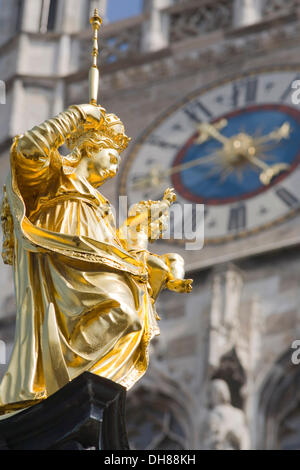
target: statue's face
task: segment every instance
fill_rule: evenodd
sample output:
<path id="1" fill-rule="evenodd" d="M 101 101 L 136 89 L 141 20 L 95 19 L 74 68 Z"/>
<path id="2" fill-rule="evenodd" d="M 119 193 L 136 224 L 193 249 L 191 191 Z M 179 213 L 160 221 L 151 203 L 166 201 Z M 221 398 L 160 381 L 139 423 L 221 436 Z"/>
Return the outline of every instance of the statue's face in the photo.
<path id="1" fill-rule="evenodd" d="M 89 135 L 80 145 L 81 159 L 75 171 L 78 175 L 83 176 L 95 187 L 100 186 L 106 180 L 115 176 L 118 171 L 120 164 L 120 152 L 125 149 L 128 143 L 128 138 L 125 134 L 124 126 L 118 121 L 114 123 L 111 116 L 109 119 L 110 124 L 108 132 L 90 137 Z"/>
<path id="2" fill-rule="evenodd" d="M 108 177 L 112 177 L 115 176 L 119 168 L 120 162 L 120 157 L 118 151 L 114 149 L 102 149 L 97 153 L 92 156 L 92 158 L 95 168 L 98 173 Z"/>
<path id="3" fill-rule="evenodd" d="M 119 168 L 120 162 L 120 157 L 118 152 L 114 149 L 103 149 L 91 154 L 88 163 L 89 180 L 94 186 L 98 186 L 102 184 L 106 179 L 113 178 L 116 174 Z"/>

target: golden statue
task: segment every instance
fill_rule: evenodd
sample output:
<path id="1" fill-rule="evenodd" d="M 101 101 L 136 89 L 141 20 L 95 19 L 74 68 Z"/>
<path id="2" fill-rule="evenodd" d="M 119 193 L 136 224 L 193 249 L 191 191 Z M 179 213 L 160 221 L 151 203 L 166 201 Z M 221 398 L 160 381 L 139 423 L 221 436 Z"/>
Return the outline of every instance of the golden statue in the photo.
<path id="1" fill-rule="evenodd" d="M 115 176 L 119 168 L 120 154 L 127 146 L 129 141 L 121 121 L 114 115 L 97 105 L 99 74 L 97 67 L 98 35 L 101 20 L 96 10 L 91 22 L 94 30 L 93 64 L 90 75 L 90 104 L 75 106 L 14 139 L 11 151 L 11 171 L 5 190 L 2 208 L 2 223 L 4 235 L 3 258 L 6 263 L 13 264 L 17 306 L 16 337 L 10 363 L 0 387 L 0 415 L 25 408 L 45 399 L 84 371 L 88 371 L 115 381 L 128 389 L 145 373 L 148 363 L 148 346 L 151 338 L 159 333 L 154 302 L 161 290 L 166 288 L 179 292 L 190 292 L 192 280 L 184 280 L 183 258 L 175 254 L 160 256 L 148 252 L 148 242 L 160 237 L 166 225 L 168 210 L 175 198 L 173 190 L 166 190 L 163 201 L 148 201 L 137 204 L 129 214 L 127 222 L 117 231 L 110 203 L 96 188 Z M 66 142 L 71 153 L 64 157 L 57 150 Z"/>

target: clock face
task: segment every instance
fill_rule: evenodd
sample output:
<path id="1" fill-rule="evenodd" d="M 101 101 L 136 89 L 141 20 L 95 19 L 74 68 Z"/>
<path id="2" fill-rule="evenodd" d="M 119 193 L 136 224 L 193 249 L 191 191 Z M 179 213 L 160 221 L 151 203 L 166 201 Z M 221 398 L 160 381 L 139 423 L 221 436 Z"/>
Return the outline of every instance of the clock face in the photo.
<path id="1" fill-rule="evenodd" d="M 204 204 L 205 210 L 204 230 L 206 243 L 223 241 L 246 235 L 268 227 L 294 214 L 300 208 L 300 107 L 292 103 L 293 81 L 300 78 L 300 69 L 282 67 L 250 73 L 212 85 L 192 94 L 161 117 L 145 133 L 135 146 L 126 162 L 121 175 L 120 193 L 128 196 L 131 204 L 143 199 L 160 199 L 167 187 L 175 187 L 178 204 Z M 175 220 L 174 224 L 183 224 L 182 220 Z"/>

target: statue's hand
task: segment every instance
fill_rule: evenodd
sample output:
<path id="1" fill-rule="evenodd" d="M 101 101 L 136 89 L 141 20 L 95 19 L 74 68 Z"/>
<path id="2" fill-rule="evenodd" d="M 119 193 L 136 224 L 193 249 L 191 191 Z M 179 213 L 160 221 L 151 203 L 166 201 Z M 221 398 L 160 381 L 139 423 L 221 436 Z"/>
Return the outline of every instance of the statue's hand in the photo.
<path id="1" fill-rule="evenodd" d="M 78 106 L 82 112 L 86 115 L 87 121 L 87 123 L 92 125 L 93 126 L 99 126 L 103 121 L 104 117 L 105 109 L 100 106 L 96 105 L 88 104 L 82 104 Z"/>
<path id="2" fill-rule="evenodd" d="M 167 201 L 170 204 L 168 205 L 172 205 L 175 201 L 176 203 L 176 194 L 173 188 L 169 188 L 165 191 L 164 195 L 163 200 Z"/>
<path id="3" fill-rule="evenodd" d="M 169 280 L 167 283 L 167 289 L 180 293 L 188 293 L 192 292 L 192 286 L 193 280 L 191 279 L 183 279 L 185 280 L 179 279 L 175 279 L 173 280 Z"/>

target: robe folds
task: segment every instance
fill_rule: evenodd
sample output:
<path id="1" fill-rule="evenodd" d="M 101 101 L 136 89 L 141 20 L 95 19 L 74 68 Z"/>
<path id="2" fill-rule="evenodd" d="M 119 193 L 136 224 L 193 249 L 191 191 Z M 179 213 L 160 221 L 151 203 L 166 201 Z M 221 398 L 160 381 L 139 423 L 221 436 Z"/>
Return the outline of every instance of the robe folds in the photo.
<path id="1" fill-rule="evenodd" d="M 0 386 L 0 413 L 10 412 L 36 403 L 52 394 L 84 371 L 88 371 L 115 381 L 128 389 L 145 373 L 148 363 L 148 345 L 153 336 L 159 334 L 156 314 L 144 258 L 126 250 L 118 238 L 108 201 L 83 178 L 73 178 L 71 172 L 65 172 L 63 166 L 58 166 L 59 155 L 57 150 L 53 153 L 50 147 L 43 148 L 38 159 L 26 156 L 17 138 L 11 150 L 11 171 L 6 188 L 8 201 L 13 218 L 14 238 L 14 268 L 17 311 L 15 343 L 8 369 Z M 24 136 L 37 141 L 38 131 Z M 34 204 L 30 198 L 34 193 Z"/>

